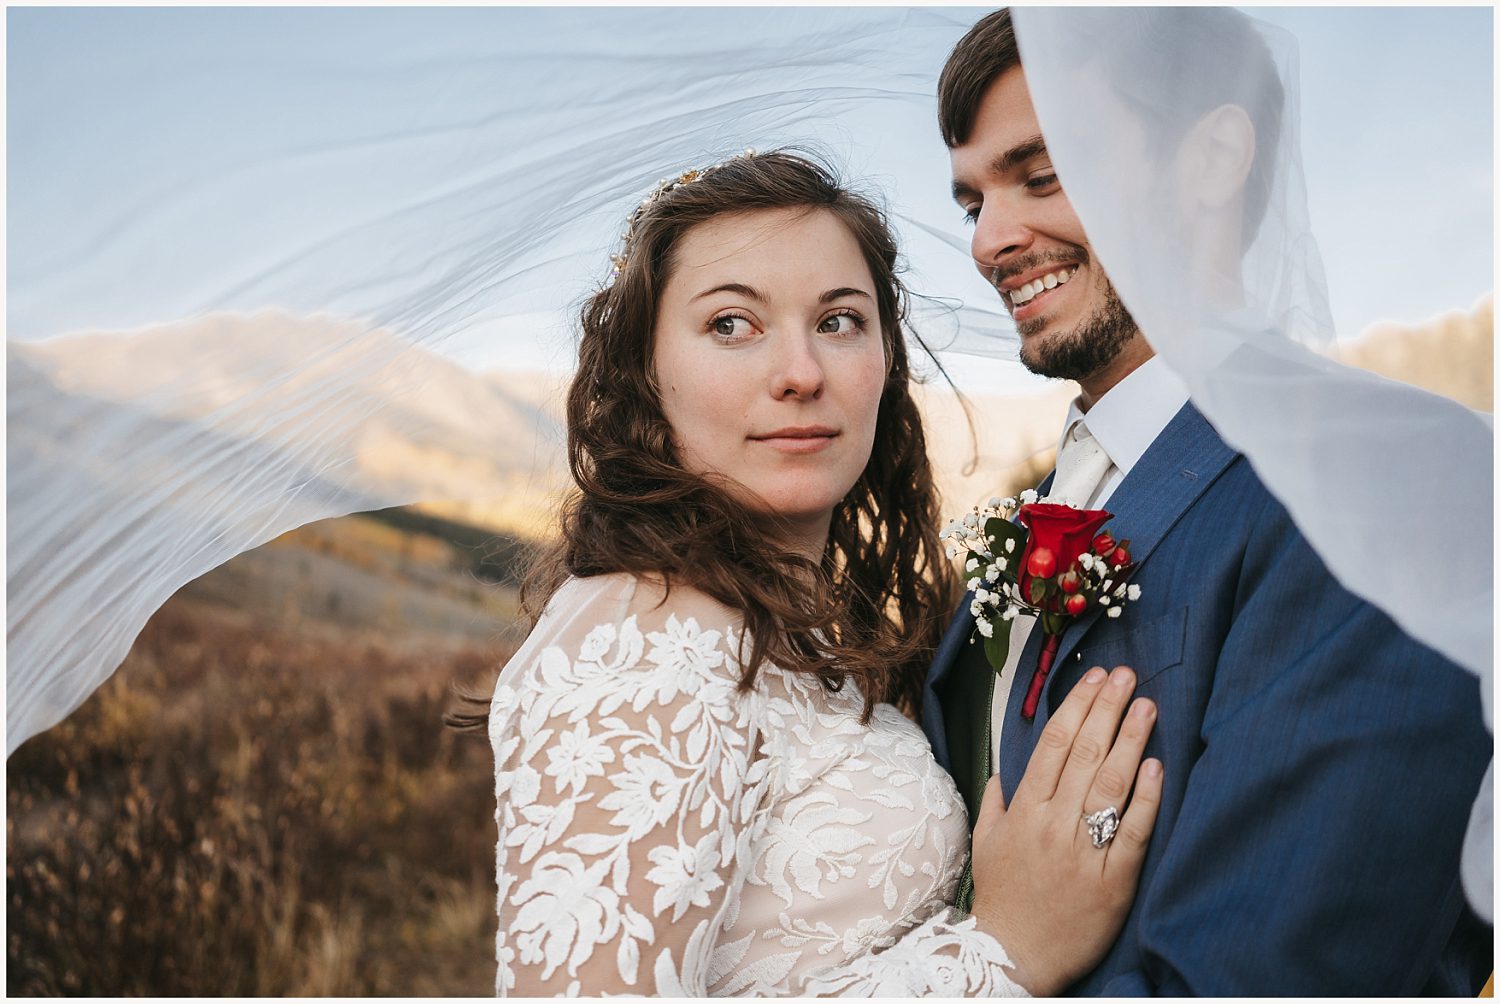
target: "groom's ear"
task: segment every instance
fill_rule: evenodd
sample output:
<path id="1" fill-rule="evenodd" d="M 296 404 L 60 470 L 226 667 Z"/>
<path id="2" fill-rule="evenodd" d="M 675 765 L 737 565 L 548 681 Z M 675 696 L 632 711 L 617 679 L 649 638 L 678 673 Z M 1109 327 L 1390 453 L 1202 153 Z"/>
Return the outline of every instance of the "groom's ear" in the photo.
<path id="1" fill-rule="evenodd" d="M 1234 104 L 1224 104 L 1207 113 L 1197 122 L 1184 139 L 1178 154 L 1179 184 L 1189 204 L 1210 210 L 1220 210 L 1231 204 L 1241 204 L 1244 195 L 1245 183 L 1255 160 L 1256 138 L 1255 125 L 1244 108 Z"/>

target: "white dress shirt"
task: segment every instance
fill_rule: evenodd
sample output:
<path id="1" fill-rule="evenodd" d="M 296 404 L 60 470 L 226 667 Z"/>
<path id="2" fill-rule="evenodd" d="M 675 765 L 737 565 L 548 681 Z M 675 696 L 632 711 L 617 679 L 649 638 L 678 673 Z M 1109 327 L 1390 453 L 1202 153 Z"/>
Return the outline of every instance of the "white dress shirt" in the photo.
<path id="1" fill-rule="evenodd" d="M 1184 383 L 1162 360 L 1153 356 L 1110 389 L 1086 413 L 1077 398 L 1071 403 L 1059 442 L 1059 450 L 1077 421 L 1086 417 L 1088 430 L 1109 456 L 1112 464 L 1084 507 L 1102 509 L 1111 495 L 1190 397 Z M 1001 731 L 1011 690 L 1034 618 L 1022 615 L 1013 622 L 1010 647 L 1005 668 L 996 680 L 991 705 L 991 768 L 998 770 Z M 1035 668 L 1027 666 L 1028 675 Z"/>

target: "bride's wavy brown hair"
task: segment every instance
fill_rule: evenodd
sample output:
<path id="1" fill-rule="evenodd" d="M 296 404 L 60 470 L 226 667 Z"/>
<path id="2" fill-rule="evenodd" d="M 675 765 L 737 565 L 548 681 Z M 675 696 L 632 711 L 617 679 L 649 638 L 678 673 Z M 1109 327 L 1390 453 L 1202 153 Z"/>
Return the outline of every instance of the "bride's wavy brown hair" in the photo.
<path id="1" fill-rule="evenodd" d="M 806 155 L 777 151 L 738 157 L 662 194 L 634 215 L 626 255 L 612 284 L 595 292 L 582 307 L 579 364 L 567 398 L 568 454 L 576 491 L 561 505 L 559 541 L 536 557 L 522 586 L 522 606 L 534 623 L 564 579 L 620 572 L 663 578 L 669 587 L 690 586 L 743 613 L 749 649 L 741 654 L 741 687 L 749 688 L 766 660 L 791 672 L 814 674 L 833 690 L 854 678 L 863 692 L 865 720 L 876 702 L 890 702 L 916 713 L 925 672 L 958 593 L 957 578 L 938 540 L 939 511 L 920 415 L 909 390 L 908 338 L 932 355 L 908 324 L 908 296 L 898 276 L 898 247 L 880 208 L 841 184 L 830 169 Z M 834 512 L 822 561 L 815 563 L 782 547 L 775 519 L 751 513 L 729 477 L 690 473 L 679 460 L 654 375 L 652 332 L 678 244 L 691 228 L 721 215 L 787 208 L 832 213 L 849 228 L 872 275 L 888 364 L 870 460 Z"/>

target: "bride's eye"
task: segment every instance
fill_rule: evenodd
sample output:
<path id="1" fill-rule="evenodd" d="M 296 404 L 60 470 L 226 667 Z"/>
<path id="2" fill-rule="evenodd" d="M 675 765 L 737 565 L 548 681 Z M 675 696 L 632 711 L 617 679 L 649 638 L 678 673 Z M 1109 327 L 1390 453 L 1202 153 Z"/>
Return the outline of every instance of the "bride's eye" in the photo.
<path id="1" fill-rule="evenodd" d="M 844 335 L 849 335 L 863 330 L 865 326 L 864 318 L 852 311 L 845 311 L 828 316 L 820 322 L 818 329 L 820 333 Z"/>
<path id="2" fill-rule="evenodd" d="M 736 340 L 749 336 L 753 331 L 753 327 L 748 319 L 739 315 L 726 314 L 715 318 L 709 322 L 709 331 L 721 339 Z"/>

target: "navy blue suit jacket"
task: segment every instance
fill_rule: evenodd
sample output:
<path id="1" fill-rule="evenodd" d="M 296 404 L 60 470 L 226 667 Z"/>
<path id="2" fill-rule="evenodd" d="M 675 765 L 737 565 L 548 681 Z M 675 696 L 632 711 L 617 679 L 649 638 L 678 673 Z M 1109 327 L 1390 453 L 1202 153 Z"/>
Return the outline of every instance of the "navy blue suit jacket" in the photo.
<path id="1" fill-rule="evenodd" d="M 1155 700 L 1160 712 L 1147 753 L 1164 761 L 1164 796 L 1134 905 L 1114 949 L 1070 992 L 1093 995 L 1473 995 L 1493 967 L 1492 933 L 1466 908 L 1457 867 L 1468 815 L 1493 747 L 1481 719 L 1477 680 L 1399 631 L 1388 617 L 1340 587 L 1251 469 L 1188 403 L 1167 427 L 1108 500 L 1114 535 L 1131 539 L 1142 596 L 1115 619 L 1087 615 L 1067 630 L 1034 722 L 1018 715 L 1042 635 L 1032 631 L 1013 686 L 1003 730 L 1000 771 L 1006 797 L 1015 790 L 1042 726 L 1075 682 L 1090 666 L 1130 665 L 1138 674 L 1137 694 Z M 926 685 L 922 722 L 939 760 L 961 783 L 977 737 L 971 673 L 989 674 L 965 601 L 943 640 Z M 1400 547 L 1398 517 L 1391 538 L 1369 546 Z"/>

